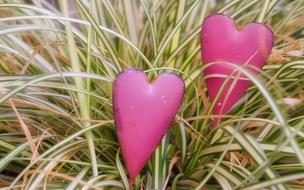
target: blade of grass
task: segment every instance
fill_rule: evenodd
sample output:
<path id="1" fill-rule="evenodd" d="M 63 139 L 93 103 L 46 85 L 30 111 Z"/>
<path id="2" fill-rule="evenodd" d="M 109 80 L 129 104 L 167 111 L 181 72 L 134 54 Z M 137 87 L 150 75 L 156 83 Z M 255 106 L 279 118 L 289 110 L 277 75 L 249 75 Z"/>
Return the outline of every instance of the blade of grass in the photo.
<path id="1" fill-rule="evenodd" d="M 16 115 L 17 118 L 23 131 L 24 131 L 24 133 L 29 144 L 30 148 L 32 152 L 32 157 L 34 158 L 38 156 L 39 154 L 37 150 L 36 146 L 33 140 L 33 138 L 31 134 L 29 129 L 23 120 L 21 116 L 17 110 L 15 105 L 12 100 L 8 100 L 8 102 L 11 107 Z"/>
<path id="2" fill-rule="evenodd" d="M 66 30 L 67 35 L 68 49 L 70 56 L 72 66 L 72 70 L 75 72 L 81 72 L 81 65 L 78 57 L 77 50 L 77 49 L 72 31 L 71 24 L 70 22 L 66 22 L 65 30 Z M 88 131 L 85 135 L 86 136 L 90 154 L 90 156 L 92 167 L 93 176 L 97 176 L 98 174 L 97 160 L 95 151 L 94 140 L 94 136 L 92 131 Z M 80 112 L 81 117 L 85 119 L 86 120 L 90 120 L 90 107 L 89 107 L 86 95 L 82 93 L 77 93 Z M 60 6 L 65 17 L 69 17 L 68 5 L 68 1 L 67 0 L 64 0 L 60 1 Z M 75 81 L 76 87 L 82 91 L 85 89 L 85 85 L 83 80 L 80 78 L 75 78 Z M 90 122 L 86 121 L 82 122 L 82 124 L 84 128 L 86 128 L 90 126 Z"/>
<path id="3" fill-rule="evenodd" d="M 120 175 L 123 182 L 124 186 L 126 190 L 132 190 L 132 182 L 129 183 L 131 184 L 129 184 L 127 176 L 124 170 L 120 160 L 119 155 L 120 150 L 119 149 L 116 155 L 116 164 Z"/>

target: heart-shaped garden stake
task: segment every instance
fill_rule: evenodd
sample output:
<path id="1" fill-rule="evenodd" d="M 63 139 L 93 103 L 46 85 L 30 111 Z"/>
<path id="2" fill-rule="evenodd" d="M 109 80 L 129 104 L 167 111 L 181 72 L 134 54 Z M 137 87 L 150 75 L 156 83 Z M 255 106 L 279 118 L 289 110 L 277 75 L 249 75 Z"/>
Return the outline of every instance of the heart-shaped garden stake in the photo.
<path id="1" fill-rule="evenodd" d="M 273 45 L 274 39 L 272 31 L 268 27 L 263 24 L 257 23 L 251 23 L 238 30 L 233 20 L 227 16 L 222 14 L 215 14 L 206 18 L 202 25 L 201 36 L 201 47 L 202 59 L 205 64 L 209 63 L 208 67 L 204 70 L 209 96 L 213 102 L 222 85 L 224 84 L 218 99 L 215 102 L 213 110 L 214 115 L 219 115 L 226 114 L 244 94 L 252 82 L 233 65 L 242 66 L 253 73 L 258 74 L 260 69 L 262 68 L 271 52 Z M 226 77 L 231 77 L 225 81 Z"/>
<path id="2" fill-rule="evenodd" d="M 114 82 L 113 97 L 114 114 L 116 129 L 122 152 L 130 178 L 130 183 L 131 185 L 134 179 L 154 152 L 163 137 L 169 128 L 182 102 L 184 91 L 184 82 L 177 75 L 169 73 L 162 74 L 154 81 L 150 83 L 142 71 L 134 69 L 128 69 L 119 74 Z"/>

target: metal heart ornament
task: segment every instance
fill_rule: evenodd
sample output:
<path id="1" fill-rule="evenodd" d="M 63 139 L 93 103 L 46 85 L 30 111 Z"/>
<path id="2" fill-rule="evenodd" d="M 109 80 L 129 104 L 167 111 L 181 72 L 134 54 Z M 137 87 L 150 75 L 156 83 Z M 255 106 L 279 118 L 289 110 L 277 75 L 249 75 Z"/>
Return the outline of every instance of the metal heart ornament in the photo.
<path id="1" fill-rule="evenodd" d="M 230 17 L 222 14 L 215 14 L 206 18 L 203 23 L 201 29 L 201 53 L 203 63 L 210 65 L 204 70 L 209 96 L 213 102 L 216 96 L 227 77 L 230 77 L 226 83 L 219 97 L 215 103 L 215 107 L 213 109 L 213 114 L 218 115 L 226 114 L 244 94 L 247 89 L 251 84 L 251 81 L 235 67 L 231 64 L 242 66 L 253 73 L 258 74 L 269 56 L 274 42 L 274 37 L 272 31 L 266 25 L 259 23 L 251 23 L 246 25 L 240 30 L 238 30 L 236 25 Z"/>
<path id="2" fill-rule="evenodd" d="M 161 74 L 156 80 L 150 83 L 145 75 L 142 71 L 134 69 L 129 69 L 120 73 L 117 77 L 114 82 L 113 97 L 114 117 L 118 138 L 122 152 L 129 175 L 131 184 L 140 171 L 145 165 L 159 144 L 169 128 L 182 102 L 185 87 L 184 86 L 184 81 L 174 74 L 168 73 Z"/>

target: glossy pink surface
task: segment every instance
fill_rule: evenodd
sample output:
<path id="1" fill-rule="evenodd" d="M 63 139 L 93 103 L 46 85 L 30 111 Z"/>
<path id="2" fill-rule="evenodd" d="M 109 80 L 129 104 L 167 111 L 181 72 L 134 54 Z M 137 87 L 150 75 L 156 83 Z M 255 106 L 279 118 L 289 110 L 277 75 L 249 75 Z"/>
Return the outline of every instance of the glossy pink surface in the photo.
<path id="1" fill-rule="evenodd" d="M 240 30 L 237 29 L 233 20 L 225 15 L 219 14 L 215 14 L 206 18 L 202 25 L 201 36 L 201 47 L 203 64 L 204 63 L 218 62 L 217 63 L 207 68 L 204 72 L 206 79 L 208 91 L 211 100 L 214 100 L 221 86 L 227 77 L 222 78 L 218 76 L 212 78 L 211 75 L 218 74 L 239 77 L 234 85 L 232 85 L 234 79 L 230 79 L 225 87 L 223 92 L 214 107 L 213 112 L 216 115 L 226 114 L 232 107 L 244 94 L 251 83 L 247 77 L 239 72 L 237 75 L 238 70 L 224 62 L 228 62 L 239 65 L 243 65 L 247 69 L 254 73 L 258 73 L 265 63 L 272 49 L 274 41 L 274 37 L 272 31 L 265 25 L 258 23 L 249 23 Z"/>
<path id="2" fill-rule="evenodd" d="M 134 69 L 128 69 L 118 75 L 114 83 L 113 99 L 115 123 L 122 152 L 130 178 L 131 183 L 136 176 L 145 165 L 157 147 L 163 137 L 169 128 L 182 102 L 184 91 L 184 83 L 177 75 L 168 73 L 162 74 L 153 82 L 150 84 L 145 75 L 142 71 Z"/>

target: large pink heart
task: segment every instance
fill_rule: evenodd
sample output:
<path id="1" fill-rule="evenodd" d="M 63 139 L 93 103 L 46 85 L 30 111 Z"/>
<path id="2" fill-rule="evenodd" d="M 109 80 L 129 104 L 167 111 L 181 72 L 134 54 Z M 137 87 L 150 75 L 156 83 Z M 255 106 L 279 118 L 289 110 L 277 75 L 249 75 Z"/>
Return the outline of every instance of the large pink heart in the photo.
<path id="1" fill-rule="evenodd" d="M 144 166 L 155 150 L 163 137 L 169 128 L 182 102 L 184 91 L 184 83 L 177 75 L 169 73 L 161 74 L 153 83 L 149 83 L 145 75 L 142 71 L 134 69 L 129 69 L 119 74 L 114 83 L 113 100 L 115 124 L 117 129 L 117 133 L 123 156 L 125 160 L 131 183 L 136 176 Z"/>
<path id="2" fill-rule="evenodd" d="M 238 30 L 233 20 L 225 15 L 219 14 L 215 14 L 206 18 L 202 25 L 201 36 L 201 47 L 202 59 L 204 63 L 211 63 L 209 67 L 204 71 L 209 95 L 212 101 L 213 101 L 225 80 L 226 79 L 218 75 L 234 76 L 234 78 L 239 77 L 234 83 L 232 77 L 226 84 L 220 97 L 215 103 L 213 111 L 214 115 L 219 115 L 227 113 L 232 107 L 244 94 L 246 90 L 251 84 L 250 80 L 243 74 L 242 74 L 234 67 L 226 63 L 229 62 L 238 65 L 243 65 L 244 67 L 252 72 L 257 74 L 267 60 L 273 46 L 274 38 L 272 31 L 268 27 L 263 24 L 257 23 L 250 23 L 243 27 L 242 30 Z"/>

